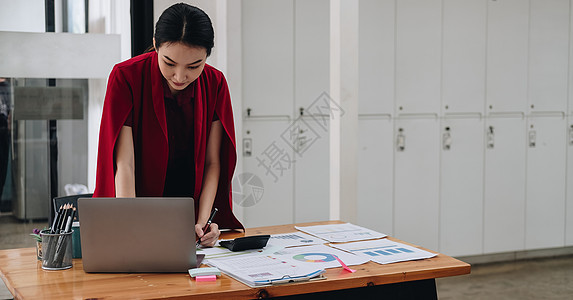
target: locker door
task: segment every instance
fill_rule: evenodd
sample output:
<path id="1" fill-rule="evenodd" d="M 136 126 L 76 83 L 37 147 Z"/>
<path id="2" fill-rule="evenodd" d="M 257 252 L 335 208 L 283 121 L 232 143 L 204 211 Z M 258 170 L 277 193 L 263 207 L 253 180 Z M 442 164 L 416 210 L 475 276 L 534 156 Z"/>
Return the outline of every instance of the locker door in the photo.
<path id="1" fill-rule="evenodd" d="M 566 123 L 564 117 L 533 117 L 529 118 L 528 134 L 527 167 L 527 187 L 525 241 L 526 249 L 558 247 L 564 246 L 565 226 L 565 188 L 566 165 L 562 163 L 566 160 L 565 133 Z"/>
<path id="2" fill-rule="evenodd" d="M 566 208 L 565 215 L 566 219 L 565 232 L 565 246 L 573 246 L 573 117 L 569 116 L 566 141 L 567 146 L 566 150 L 567 156 L 567 170 L 566 193 Z"/>
<path id="3" fill-rule="evenodd" d="M 289 140 L 294 150 L 294 157 L 296 158 L 295 171 L 295 177 L 294 218 L 295 222 L 329 221 L 329 211 L 330 202 L 329 198 L 330 168 L 330 157 L 329 152 L 330 142 L 328 129 L 329 125 L 328 119 L 331 115 L 327 115 L 303 116 L 299 117 L 289 128 L 288 133 L 289 139 L 284 135 L 284 140 Z"/>
<path id="4" fill-rule="evenodd" d="M 395 180 L 394 187 L 395 191 L 394 198 L 394 234 L 398 238 L 432 249 L 438 249 L 439 203 L 439 152 L 440 140 L 438 134 L 439 121 L 435 118 L 425 119 L 400 119 L 395 121 Z"/>
<path id="5" fill-rule="evenodd" d="M 526 161 L 525 152 L 525 119 L 517 117 L 513 118 L 490 118 L 486 124 L 485 181 L 484 216 L 484 253 L 524 250 L 525 232 L 524 228 L 525 220 L 525 166 Z"/>
<path id="6" fill-rule="evenodd" d="M 243 105 L 244 109 L 251 109 L 251 116 L 265 116 L 290 115 L 293 109 L 294 61 L 294 23 L 293 0 L 244 0 L 242 4 L 242 37 Z"/>
<path id="7" fill-rule="evenodd" d="M 573 22 L 570 22 L 569 39 L 569 57 L 573 57 Z M 571 116 L 573 111 L 573 93 L 569 92 L 568 97 L 568 106 L 567 115 Z M 573 74 L 573 63 L 570 59 L 568 64 L 569 70 L 569 74 Z M 573 80 L 569 80 L 568 83 L 569 91 L 573 91 Z M 571 17 L 572 15 L 573 17 L 573 5 L 570 5 L 569 13 Z"/>
<path id="8" fill-rule="evenodd" d="M 357 206 L 357 224 L 389 235 L 393 235 L 393 126 L 391 118 L 371 117 L 364 117 L 359 119 L 358 144 Z"/>
<path id="9" fill-rule="evenodd" d="M 316 0 L 312 1 L 298 0 L 295 3 L 295 21 L 294 54 L 295 76 L 294 89 L 296 113 L 299 114 L 301 109 L 308 109 L 314 104 L 323 93 L 328 93 L 330 89 L 330 29 L 329 0 Z"/>
<path id="10" fill-rule="evenodd" d="M 394 67 L 395 61 L 395 0 L 361 0 L 359 6 L 359 114 L 391 114 L 394 110 L 395 71 Z"/>
<path id="11" fill-rule="evenodd" d="M 554 111 L 565 112 L 567 106 L 569 46 L 569 0 L 531 0 L 529 68 L 529 102 L 531 111 Z"/>
<path id="12" fill-rule="evenodd" d="M 296 157 L 295 176 L 294 218 L 296 222 L 324 221 L 329 219 L 329 176 L 330 172 L 329 123 L 331 108 L 337 108 L 332 99 L 326 94 L 329 90 L 330 84 L 330 39 L 329 0 L 307 1 L 296 0 L 295 5 L 295 81 L 294 88 L 296 113 L 297 118 L 289 128 L 289 135 L 286 139 L 293 148 Z"/>
<path id="13" fill-rule="evenodd" d="M 244 227 L 250 227 L 266 226 L 293 223 L 293 182 L 294 154 L 291 148 L 280 137 L 290 125 L 291 119 L 277 120 L 246 118 L 243 124 L 243 174 L 236 174 L 235 177 L 238 182 L 233 182 L 233 197 L 235 204 L 244 207 Z"/>
<path id="14" fill-rule="evenodd" d="M 485 105 L 486 39 L 487 1 L 477 0 L 444 0 L 443 32 L 442 107 L 442 111 L 449 113 L 476 112 L 483 114 Z"/>
<path id="15" fill-rule="evenodd" d="M 487 64 L 487 110 L 495 112 L 516 112 L 525 111 L 527 95 L 528 47 L 529 2 L 520 0 L 505 0 L 503 1 L 488 1 Z"/>
<path id="16" fill-rule="evenodd" d="M 440 106 L 441 51 L 442 13 L 441 0 L 401 0 L 396 2 L 397 7 L 396 12 L 396 100 L 398 112 L 403 113 L 438 113 Z"/>
<path id="17" fill-rule="evenodd" d="M 441 129 L 441 161 L 440 244 L 439 252 L 454 256 L 477 255 L 483 253 L 483 194 L 484 150 L 483 146 L 484 138 L 484 121 L 480 118 L 443 119 Z"/>

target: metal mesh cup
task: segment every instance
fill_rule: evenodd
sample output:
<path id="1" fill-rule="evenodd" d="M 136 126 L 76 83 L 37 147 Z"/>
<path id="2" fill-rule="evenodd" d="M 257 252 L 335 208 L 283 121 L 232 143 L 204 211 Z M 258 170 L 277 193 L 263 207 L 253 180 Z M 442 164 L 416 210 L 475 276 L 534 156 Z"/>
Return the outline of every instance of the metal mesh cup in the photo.
<path id="1" fill-rule="evenodd" d="M 40 232 L 42 239 L 42 247 L 43 251 L 42 260 L 42 268 L 48 270 L 60 270 L 67 269 L 72 267 L 72 236 L 73 230 L 66 233 L 52 233 L 48 230 L 44 230 Z"/>

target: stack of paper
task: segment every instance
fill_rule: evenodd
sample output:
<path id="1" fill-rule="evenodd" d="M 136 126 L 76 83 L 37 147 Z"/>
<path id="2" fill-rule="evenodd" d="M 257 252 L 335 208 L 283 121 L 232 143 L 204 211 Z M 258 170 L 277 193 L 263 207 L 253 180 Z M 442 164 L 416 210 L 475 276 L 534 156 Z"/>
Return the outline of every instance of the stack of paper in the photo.
<path id="1" fill-rule="evenodd" d="M 302 281 L 306 281 L 316 277 L 323 273 L 324 269 L 317 266 L 297 264 L 293 264 L 274 257 L 256 252 L 243 255 L 214 258 L 209 260 L 209 264 L 218 268 L 226 274 L 252 287 L 256 286 L 294 282 Z"/>

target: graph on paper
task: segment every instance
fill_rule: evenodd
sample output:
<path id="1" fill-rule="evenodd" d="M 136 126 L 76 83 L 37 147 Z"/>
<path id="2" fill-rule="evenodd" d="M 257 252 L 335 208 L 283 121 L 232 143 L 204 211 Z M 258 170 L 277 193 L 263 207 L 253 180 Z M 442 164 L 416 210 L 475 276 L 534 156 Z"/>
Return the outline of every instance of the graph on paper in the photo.
<path id="1" fill-rule="evenodd" d="M 397 262 L 415 260 L 429 258 L 436 256 L 436 254 L 398 242 L 385 239 L 380 240 L 356 242 L 345 244 L 331 244 L 332 247 L 347 251 L 381 264 L 385 264 Z"/>
<path id="2" fill-rule="evenodd" d="M 366 240 L 382 238 L 386 237 L 386 235 L 366 228 L 349 223 L 345 223 L 341 224 L 332 224 L 301 227 L 297 226 L 295 228 L 302 231 L 330 242 L 346 242 Z"/>
<path id="3" fill-rule="evenodd" d="M 270 238 L 267 245 L 269 246 L 284 248 L 296 246 L 314 245 L 323 244 L 328 242 L 324 240 L 310 235 L 302 232 L 292 232 L 294 233 L 277 234 L 273 234 Z"/>
<path id="4" fill-rule="evenodd" d="M 336 260 L 335 255 L 347 265 L 359 265 L 368 262 L 370 259 L 346 252 L 324 245 L 311 245 L 313 246 L 293 247 L 284 249 L 268 255 L 273 257 L 292 264 L 317 266 L 324 269 L 329 268 L 341 267 L 341 264 Z"/>

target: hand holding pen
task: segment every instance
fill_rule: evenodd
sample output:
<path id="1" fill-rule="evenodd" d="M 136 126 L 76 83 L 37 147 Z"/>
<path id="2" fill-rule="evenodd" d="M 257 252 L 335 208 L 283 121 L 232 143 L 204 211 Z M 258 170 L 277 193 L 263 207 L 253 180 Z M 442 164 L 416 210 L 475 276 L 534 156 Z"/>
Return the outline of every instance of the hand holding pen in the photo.
<path id="1" fill-rule="evenodd" d="M 198 247 L 201 243 L 204 236 L 208 233 L 215 215 L 217 213 L 218 209 L 216 208 L 214 208 L 207 222 L 203 228 L 202 229 L 202 235 L 197 241 L 196 246 Z"/>

